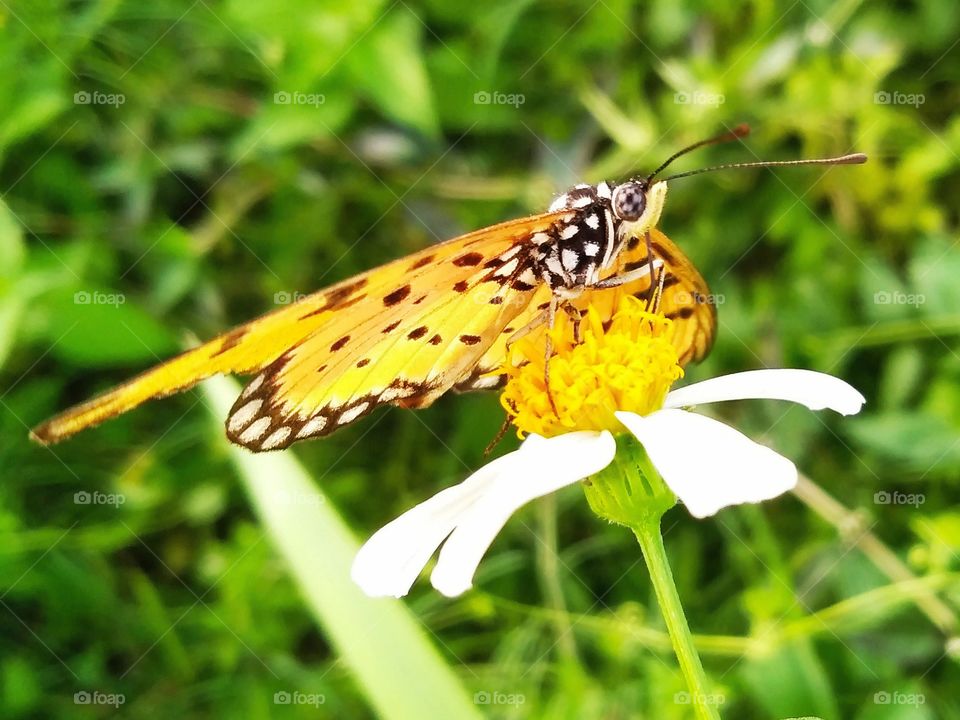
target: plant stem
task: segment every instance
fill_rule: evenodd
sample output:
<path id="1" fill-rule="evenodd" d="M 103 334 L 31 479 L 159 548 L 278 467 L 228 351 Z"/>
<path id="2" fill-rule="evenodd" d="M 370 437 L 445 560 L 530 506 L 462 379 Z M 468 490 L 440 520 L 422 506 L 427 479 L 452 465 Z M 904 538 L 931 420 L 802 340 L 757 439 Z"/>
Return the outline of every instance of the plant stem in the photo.
<path id="1" fill-rule="evenodd" d="M 797 497 L 815 512 L 834 526 L 840 536 L 861 550 L 881 572 L 897 584 L 913 581 L 918 578 L 899 557 L 872 532 L 872 525 L 867 525 L 868 520 L 864 514 L 847 508 L 812 480 L 801 474 L 794 492 Z M 934 589 L 921 587 L 916 596 L 916 604 L 924 612 L 934 625 L 949 638 L 957 632 L 958 620 L 953 610 L 938 597 Z"/>
<path id="2" fill-rule="evenodd" d="M 706 677 L 686 619 L 667 558 L 660 530 L 660 516 L 651 514 L 630 526 L 640 545 L 671 640 L 690 693 L 689 701 L 695 707 L 696 717 L 706 720 L 720 720 L 714 703 L 709 702 L 710 695 Z"/>

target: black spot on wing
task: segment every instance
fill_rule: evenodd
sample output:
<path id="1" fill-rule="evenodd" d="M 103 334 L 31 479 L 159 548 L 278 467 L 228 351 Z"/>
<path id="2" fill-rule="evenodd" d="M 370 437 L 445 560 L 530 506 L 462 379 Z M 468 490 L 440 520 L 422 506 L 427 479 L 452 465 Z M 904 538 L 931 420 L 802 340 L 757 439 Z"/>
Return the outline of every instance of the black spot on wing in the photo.
<path id="1" fill-rule="evenodd" d="M 625 264 L 623 268 L 625 272 L 629 272 L 643 267 L 649 264 L 649 257 L 644 257 L 643 259 L 632 261 Z"/>
<path id="2" fill-rule="evenodd" d="M 333 288 L 324 295 L 327 304 L 325 309 L 329 309 L 338 306 L 366 285 L 368 281 L 367 277 L 362 277 L 354 281 L 341 286 Z"/>
<path id="3" fill-rule="evenodd" d="M 661 258 L 667 263 L 671 265 L 678 265 L 677 260 L 671 253 L 658 243 L 654 242 L 651 247 L 655 254 Z"/>
<path id="4" fill-rule="evenodd" d="M 689 319 L 694 313 L 694 307 L 686 306 L 665 314 L 666 318 L 673 320 L 678 318 L 683 319 Z"/>
<path id="5" fill-rule="evenodd" d="M 425 266 L 429 264 L 434 261 L 435 255 L 433 254 L 429 254 L 420 258 L 409 266 L 410 271 L 416 270 Z"/>
<path id="6" fill-rule="evenodd" d="M 452 262 L 455 265 L 459 267 L 472 266 L 478 265 L 483 259 L 483 255 L 478 252 L 469 252 L 455 258 Z"/>
<path id="7" fill-rule="evenodd" d="M 229 332 L 223 337 L 221 345 L 211 357 L 217 357 L 229 351 L 238 345 L 247 332 L 245 328 L 238 328 Z"/>
<path id="8" fill-rule="evenodd" d="M 325 305 L 302 314 L 299 319 L 304 319 L 324 313 L 332 309 L 341 310 L 351 307 L 366 298 L 366 293 L 361 293 L 340 301 L 335 305 Z"/>
<path id="9" fill-rule="evenodd" d="M 396 305 L 408 297 L 411 292 L 411 286 L 407 284 L 395 290 L 387 295 L 383 297 L 383 304 L 388 307 Z"/>

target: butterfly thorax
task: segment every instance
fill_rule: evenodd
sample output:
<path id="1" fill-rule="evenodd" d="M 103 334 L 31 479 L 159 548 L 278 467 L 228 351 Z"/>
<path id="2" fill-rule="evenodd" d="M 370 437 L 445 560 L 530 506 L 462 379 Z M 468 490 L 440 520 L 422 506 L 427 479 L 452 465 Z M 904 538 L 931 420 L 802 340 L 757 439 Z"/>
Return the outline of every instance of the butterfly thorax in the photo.
<path id="1" fill-rule="evenodd" d="M 551 289 L 556 296 L 567 299 L 575 298 L 599 281 L 603 272 L 612 266 L 629 238 L 643 233 L 658 221 L 666 184 L 654 184 L 656 203 L 648 203 L 645 183 L 632 181 L 617 186 L 604 182 L 595 185 L 579 184 L 557 197 L 549 208 L 550 212 L 570 210 L 554 222 L 548 230 L 536 233 L 532 239 L 539 249 L 534 261 L 534 271 Z"/>
<path id="2" fill-rule="evenodd" d="M 548 230 L 534 234 L 532 241 L 538 245 L 538 252 L 534 259 L 534 271 L 558 297 L 575 298 L 598 280 L 602 270 L 609 266 L 616 254 L 617 235 L 611 203 L 611 187 L 604 182 L 597 185 L 578 184 L 555 199 L 548 211 L 554 212 L 566 209 L 570 211 L 554 222 Z"/>

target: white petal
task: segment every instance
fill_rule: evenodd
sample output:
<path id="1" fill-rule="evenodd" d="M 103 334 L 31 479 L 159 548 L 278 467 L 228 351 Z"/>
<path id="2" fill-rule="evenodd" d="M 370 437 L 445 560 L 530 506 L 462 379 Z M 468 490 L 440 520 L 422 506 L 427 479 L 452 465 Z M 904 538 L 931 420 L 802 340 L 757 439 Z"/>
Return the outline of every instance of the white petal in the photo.
<path id="1" fill-rule="evenodd" d="M 368 595 L 401 597 L 406 594 L 436 549 L 457 525 L 473 504 L 501 480 L 507 485 L 530 481 L 530 465 L 526 457 L 538 458 L 542 447 L 550 448 L 554 441 L 531 435 L 520 449 L 492 461 L 458 485 L 445 489 L 400 516 L 379 530 L 362 546 L 354 560 L 351 573 L 352 578 Z M 597 437 L 597 433 L 575 433 L 581 435 Z M 610 445 L 615 446 L 612 438 L 607 434 Z M 606 463 L 612 459 L 612 449 Z"/>
<path id="2" fill-rule="evenodd" d="M 531 435 L 516 453 L 511 453 L 513 465 L 509 473 L 501 474 L 460 518 L 455 529 L 444 544 L 431 577 L 432 585 L 443 594 L 451 597 L 461 594 L 472 586 L 472 580 L 480 561 L 502 527 L 515 511 L 532 500 L 577 482 L 607 466 L 615 457 L 616 445 L 611 433 L 575 432 L 547 439 Z"/>
<path id="3" fill-rule="evenodd" d="M 351 576 L 366 594 L 373 596 L 389 596 L 400 597 L 406 594 L 434 552 L 455 526 L 459 516 L 493 480 L 507 455 L 484 467 L 462 483 L 444 490 L 403 514 L 379 530 L 360 548 L 353 562 Z"/>
<path id="4" fill-rule="evenodd" d="M 857 414 L 866 400 L 861 393 L 844 381 L 828 374 L 799 369 L 765 369 L 720 376 L 669 392 L 664 403 L 664 408 L 678 408 L 720 401 L 744 399 L 779 399 L 803 404 L 813 411 L 828 408 L 844 415 Z"/>
<path id="5" fill-rule="evenodd" d="M 676 409 L 667 409 L 642 417 L 633 413 L 619 412 L 615 415 L 642 443 L 652 462 L 667 484 L 684 503 L 691 514 L 699 518 L 713 515 L 721 508 L 747 502 L 758 502 L 776 497 L 794 487 L 797 481 L 797 470 L 792 462 L 770 449 L 756 443 L 738 431 L 720 422 L 704 416 Z"/>

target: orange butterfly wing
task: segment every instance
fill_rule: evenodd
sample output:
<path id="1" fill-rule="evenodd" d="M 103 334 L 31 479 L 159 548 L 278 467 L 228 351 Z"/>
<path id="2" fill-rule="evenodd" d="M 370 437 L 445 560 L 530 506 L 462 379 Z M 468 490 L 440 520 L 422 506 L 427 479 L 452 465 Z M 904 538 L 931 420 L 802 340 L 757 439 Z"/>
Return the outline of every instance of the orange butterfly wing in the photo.
<path id="1" fill-rule="evenodd" d="M 546 228 L 564 212 L 537 215 L 503 223 L 455 238 L 353 277 L 240 326 L 151 369 L 98 397 L 69 409 L 33 429 L 30 436 L 44 444 L 55 443 L 131 409 L 148 400 L 180 392 L 213 375 L 221 373 L 249 374 L 269 368 L 280 371 L 278 360 L 312 350 L 317 369 L 325 363 L 323 351 L 336 356 L 336 341 L 353 333 L 369 340 L 400 316 L 420 317 L 415 311 L 420 294 L 431 296 L 431 306 L 444 298 L 439 307 L 458 304 L 461 283 L 491 287 L 500 283 L 480 283 L 480 274 L 498 270 L 482 266 L 516 247 L 518 254 L 531 235 Z M 438 367 L 445 361 L 465 370 L 470 355 L 481 355 L 508 321 L 494 321 L 497 330 L 473 328 L 482 341 L 446 355 L 434 350 Z M 302 375 L 303 387 L 293 391 L 292 367 L 283 374 L 283 389 L 295 394 L 308 386 L 316 390 Z M 523 309 L 522 292 L 518 303 L 513 292 L 513 302 L 502 301 L 502 314 Z M 335 361 L 341 366 L 346 355 L 356 355 L 355 347 Z M 410 373 L 423 372 L 424 366 L 413 363 Z M 432 348 L 432 334 L 423 338 L 426 348 Z M 317 345 L 318 338 L 333 338 L 325 345 Z M 489 309 L 476 315 L 489 318 Z M 394 362 L 384 356 L 383 362 Z"/>

